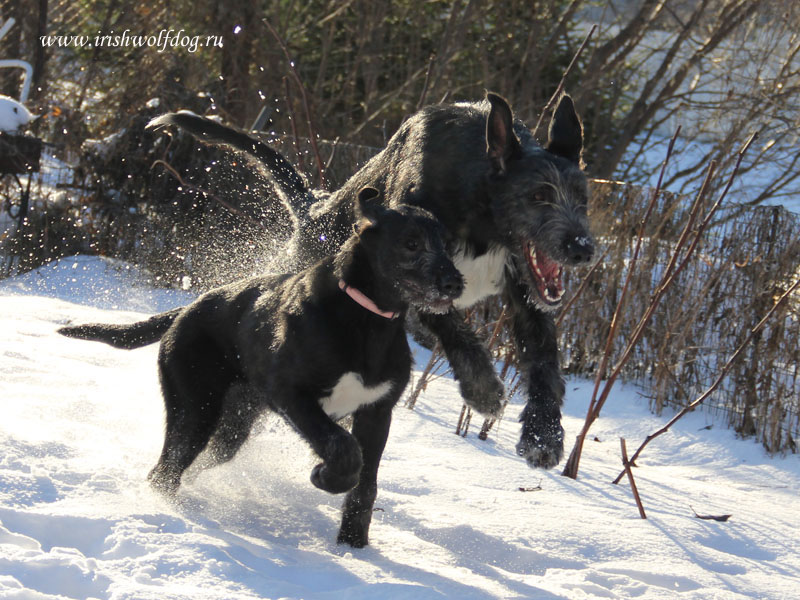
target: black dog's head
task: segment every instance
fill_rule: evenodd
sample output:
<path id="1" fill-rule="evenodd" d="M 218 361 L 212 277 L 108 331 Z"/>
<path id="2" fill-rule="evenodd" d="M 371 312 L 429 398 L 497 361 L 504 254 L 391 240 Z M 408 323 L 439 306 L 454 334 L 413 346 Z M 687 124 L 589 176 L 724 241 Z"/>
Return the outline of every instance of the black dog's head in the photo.
<path id="1" fill-rule="evenodd" d="M 396 298 L 425 312 L 443 313 L 449 310 L 453 302 L 463 292 L 463 279 L 446 252 L 443 240 L 444 228 L 430 212 L 419 207 L 402 204 L 389 209 L 382 205 L 379 191 L 368 187 L 359 192 L 356 207 L 356 227 L 359 245 L 364 249 L 375 278 L 385 283 Z"/>
<path id="2" fill-rule="evenodd" d="M 543 149 L 535 141 L 530 131 L 519 122 L 515 124 L 509 104 L 499 95 L 488 93 L 487 98 L 490 104 L 486 130 L 487 152 L 491 167 L 488 185 L 494 219 L 512 254 L 515 267 L 530 290 L 529 300 L 544 309 L 553 309 L 559 306 L 564 293 L 562 278 L 563 267 L 589 262 L 595 251 L 587 220 L 587 181 L 580 164 L 583 140 L 582 126 L 569 96 L 563 96 L 557 106 L 550 125 L 548 142 Z"/>

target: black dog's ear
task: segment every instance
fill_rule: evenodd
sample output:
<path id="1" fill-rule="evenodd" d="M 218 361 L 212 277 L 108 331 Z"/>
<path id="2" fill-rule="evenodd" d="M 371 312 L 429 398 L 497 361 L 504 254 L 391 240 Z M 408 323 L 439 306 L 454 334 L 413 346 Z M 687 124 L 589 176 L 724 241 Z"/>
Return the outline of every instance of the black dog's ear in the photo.
<path id="1" fill-rule="evenodd" d="M 487 99 L 491 105 L 491 109 L 487 119 L 486 132 L 487 154 L 495 174 L 505 174 L 508 161 L 519 158 L 521 154 L 520 144 L 513 130 L 513 117 L 511 109 L 507 101 L 495 93 L 487 92 Z"/>
<path id="2" fill-rule="evenodd" d="M 356 207 L 356 227 L 359 232 L 365 228 L 376 223 L 380 216 L 387 211 L 381 202 L 381 194 L 377 189 L 370 187 L 364 187 L 358 193 Z"/>
<path id="3" fill-rule="evenodd" d="M 552 153 L 565 158 L 578 165 L 581 163 L 581 155 L 583 144 L 583 129 L 582 124 L 575 110 L 574 103 L 569 95 L 564 94 L 560 99 L 552 118 L 549 128 L 546 150 Z"/>

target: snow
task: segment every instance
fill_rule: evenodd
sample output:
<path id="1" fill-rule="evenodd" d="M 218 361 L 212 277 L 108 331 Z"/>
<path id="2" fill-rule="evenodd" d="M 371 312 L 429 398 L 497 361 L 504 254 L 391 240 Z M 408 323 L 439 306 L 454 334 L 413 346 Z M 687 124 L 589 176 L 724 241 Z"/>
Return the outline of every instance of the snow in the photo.
<path id="1" fill-rule="evenodd" d="M 135 320 L 190 300 L 189 293 L 152 288 L 143 274 L 118 261 L 77 256 L 0 284 L 0 597 L 12 599 L 165 599 L 346 598 L 350 599 L 535 598 L 795 598 L 800 587 L 800 464 L 795 456 L 768 458 L 758 443 L 740 440 L 701 413 L 691 414 L 646 449 L 635 472 L 648 519 L 640 520 L 628 486 L 610 484 L 620 468 L 619 436 L 627 438 L 629 451 L 670 417 L 651 415 L 634 387 L 617 388 L 589 436 L 577 482 L 553 473 L 531 470 L 514 454 L 520 405 L 513 405 L 485 443 L 477 439 L 478 419 L 465 439 L 453 434 L 461 407 L 455 382 L 443 376 L 430 384 L 412 412 L 398 405 L 382 465 L 370 546 L 360 551 L 335 545 L 341 499 L 313 488 L 308 479 L 315 458 L 295 433 L 275 417 L 269 417 L 232 463 L 201 473 L 181 489 L 179 506 L 170 505 L 151 492 L 144 479 L 161 449 L 163 416 L 155 366 L 156 345 L 130 352 L 58 336 L 55 328 L 69 322 Z M 591 383 L 569 379 L 564 421 L 568 440 L 574 439 L 588 404 Z M 728 523 L 695 519 L 691 508 L 704 515 L 733 514 Z M 426 363 L 425 351 L 415 348 L 419 367 Z"/>
<path id="2" fill-rule="evenodd" d="M 712 142 L 689 139 L 680 136 L 676 142 L 676 149 L 667 166 L 664 182 L 671 181 L 662 188 L 680 194 L 687 194 L 692 200 L 700 189 L 707 165 L 696 173 L 685 176 L 677 176 L 680 172 L 694 165 L 702 162 L 704 157 L 713 152 L 714 148 Z M 733 183 L 725 205 L 736 204 L 745 204 L 752 201 L 764 190 L 783 178 L 785 171 L 784 165 L 761 160 L 757 166 L 745 174 L 740 173 Z M 651 138 L 651 142 L 636 160 L 636 170 L 639 174 L 632 178 L 638 183 L 655 188 L 660 177 L 661 167 L 666 155 L 670 137 L 654 134 Z M 797 192 L 797 184 L 789 183 L 779 194 L 765 200 L 762 205 L 779 205 L 791 212 L 800 214 L 800 196 Z M 634 152 L 638 149 L 638 143 L 633 143 L 622 163 L 628 165 Z M 718 182 L 727 182 L 731 172 L 724 170 L 714 176 Z M 749 166 L 749 156 L 745 155 L 744 167 Z M 757 154 L 753 148 L 752 154 Z"/>

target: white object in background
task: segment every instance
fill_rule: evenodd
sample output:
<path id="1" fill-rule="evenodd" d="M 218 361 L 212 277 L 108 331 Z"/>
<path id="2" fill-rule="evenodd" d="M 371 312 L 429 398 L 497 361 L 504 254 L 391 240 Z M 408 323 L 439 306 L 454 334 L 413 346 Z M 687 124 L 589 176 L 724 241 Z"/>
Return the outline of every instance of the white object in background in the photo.
<path id="1" fill-rule="evenodd" d="M 0 41 L 4 37 L 15 23 L 16 22 L 14 18 L 10 18 L 0 26 Z"/>
<path id="2" fill-rule="evenodd" d="M 19 59 L 0 59 L 0 68 L 20 68 L 25 71 L 25 75 L 20 96 L 20 101 L 24 103 L 28 98 L 32 81 L 33 73 L 33 69 L 30 63 Z M 4 37 L 15 23 L 15 18 L 10 18 L 0 25 L 0 41 Z"/>
<path id="3" fill-rule="evenodd" d="M 4 95 L 0 95 L 0 130 L 9 133 L 14 133 L 21 127 L 27 124 L 37 118 L 21 103 L 14 99 Z"/>

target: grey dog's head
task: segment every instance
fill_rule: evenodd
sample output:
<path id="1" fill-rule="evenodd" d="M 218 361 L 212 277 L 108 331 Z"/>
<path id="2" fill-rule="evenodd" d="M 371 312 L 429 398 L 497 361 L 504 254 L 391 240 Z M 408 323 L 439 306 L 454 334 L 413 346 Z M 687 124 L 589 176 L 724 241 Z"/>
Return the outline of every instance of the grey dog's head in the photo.
<path id="1" fill-rule="evenodd" d="M 490 93 L 486 97 L 490 105 L 486 130 L 487 152 L 491 167 L 488 185 L 494 219 L 512 252 L 514 265 L 529 288 L 529 300 L 544 310 L 555 309 L 560 305 L 564 292 L 562 277 L 564 267 L 590 262 L 594 253 L 594 243 L 588 227 L 587 212 L 588 191 L 586 178 L 581 169 L 581 156 L 583 139 L 582 126 L 570 97 L 565 95 L 558 104 L 549 128 L 549 139 L 544 148 L 536 144 L 530 131 L 519 122 L 515 124 L 509 104 L 498 95 Z"/>
<path id="2" fill-rule="evenodd" d="M 390 209 L 383 206 L 379 192 L 368 186 L 359 192 L 356 207 L 357 229 L 361 245 L 367 249 L 367 256 L 374 272 L 379 274 L 394 290 L 398 298 L 424 312 L 443 313 L 450 309 L 453 302 L 463 292 L 463 279 L 446 251 L 443 240 L 445 231 L 440 222 L 428 211 L 416 206 L 401 204 Z"/>

